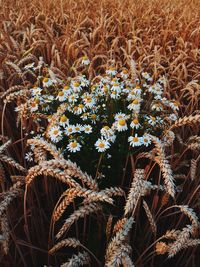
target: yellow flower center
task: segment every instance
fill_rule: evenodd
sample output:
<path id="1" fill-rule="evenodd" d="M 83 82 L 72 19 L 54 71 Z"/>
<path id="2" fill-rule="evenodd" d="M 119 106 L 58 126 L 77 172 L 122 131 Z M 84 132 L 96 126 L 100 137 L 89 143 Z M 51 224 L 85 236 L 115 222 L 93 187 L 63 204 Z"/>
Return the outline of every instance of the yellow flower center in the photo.
<path id="1" fill-rule="evenodd" d="M 111 128 L 109 126 L 105 126 L 103 127 L 105 130 L 109 130 Z"/>
<path id="2" fill-rule="evenodd" d="M 90 103 L 92 100 L 92 98 L 91 97 L 87 97 L 86 96 L 85 101 Z"/>
<path id="3" fill-rule="evenodd" d="M 72 148 L 76 148 L 77 146 L 77 142 L 72 142 L 71 145 Z"/>
<path id="4" fill-rule="evenodd" d="M 124 119 L 120 119 L 118 122 L 119 125 L 121 126 L 125 126 L 126 125 L 126 121 Z"/>
<path id="5" fill-rule="evenodd" d="M 58 96 L 63 96 L 64 94 L 63 90 L 62 92 L 61 90 L 58 94 Z"/>
<path id="6" fill-rule="evenodd" d="M 78 109 L 78 107 L 76 106 L 74 106 L 74 111 L 77 111 Z"/>
<path id="7" fill-rule="evenodd" d="M 76 82 L 74 83 L 74 87 L 79 87 L 80 85 L 80 83 Z"/>
<path id="8" fill-rule="evenodd" d="M 106 86 L 103 87 L 104 91 L 104 92 L 108 92 L 108 87 Z"/>
<path id="9" fill-rule="evenodd" d="M 69 90 L 70 88 L 68 85 L 64 86 L 63 90 L 64 89 L 65 90 Z"/>
<path id="10" fill-rule="evenodd" d="M 67 118 L 64 114 L 62 117 L 61 115 L 60 121 L 62 122 L 66 122 L 67 120 Z"/>
<path id="11" fill-rule="evenodd" d="M 135 124 L 139 124 L 139 121 L 136 119 L 134 119 L 133 122 Z"/>
<path id="12" fill-rule="evenodd" d="M 95 120 L 97 117 L 97 115 L 96 114 L 92 114 L 91 117 L 91 118 Z"/>
<path id="13" fill-rule="evenodd" d="M 72 132 L 73 131 L 72 128 L 68 128 L 68 132 Z"/>
<path id="14" fill-rule="evenodd" d="M 84 105 L 83 104 L 79 104 L 79 106 L 78 107 L 82 109 L 83 107 L 84 109 Z"/>
<path id="15" fill-rule="evenodd" d="M 133 140 L 133 142 L 138 142 L 139 140 L 139 138 L 138 137 L 134 137 Z"/>
<path id="16" fill-rule="evenodd" d="M 151 116 L 151 120 L 154 121 L 156 121 L 156 118 L 153 116 Z"/>
<path id="17" fill-rule="evenodd" d="M 54 130 L 53 133 L 54 135 L 58 135 L 59 131 L 58 130 Z"/>
<path id="18" fill-rule="evenodd" d="M 83 56 L 82 59 L 84 60 L 88 60 L 88 57 L 87 56 Z"/>
<path id="19" fill-rule="evenodd" d="M 135 99 L 135 101 L 134 99 L 132 103 L 137 105 L 138 103 L 139 105 L 139 100 Z"/>
<path id="20" fill-rule="evenodd" d="M 104 148 L 105 146 L 105 144 L 103 143 L 99 143 L 99 148 Z"/>
<path id="21" fill-rule="evenodd" d="M 128 74 L 128 70 L 124 69 L 121 71 L 125 74 Z"/>
<path id="22" fill-rule="evenodd" d="M 142 88 L 138 85 L 137 84 L 136 89 L 140 89 Z"/>
<path id="23" fill-rule="evenodd" d="M 49 80 L 49 78 L 45 77 L 43 80 L 44 83 L 47 83 Z"/>

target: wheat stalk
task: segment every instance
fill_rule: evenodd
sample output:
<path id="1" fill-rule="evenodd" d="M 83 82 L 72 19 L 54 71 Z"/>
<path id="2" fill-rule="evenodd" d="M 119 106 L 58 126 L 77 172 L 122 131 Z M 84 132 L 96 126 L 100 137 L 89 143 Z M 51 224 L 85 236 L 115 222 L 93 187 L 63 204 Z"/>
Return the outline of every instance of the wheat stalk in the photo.
<path id="1" fill-rule="evenodd" d="M 143 200 L 143 206 L 145 211 L 151 227 L 153 233 L 156 235 L 157 231 L 157 227 L 155 221 L 151 212 L 145 200 Z"/>
<path id="2" fill-rule="evenodd" d="M 81 206 L 79 209 L 75 210 L 73 214 L 67 219 L 65 221 L 62 227 L 57 234 L 56 237 L 58 239 L 65 233 L 72 224 L 80 218 L 84 218 L 85 216 L 98 211 L 101 210 L 101 206 L 99 204 L 95 203 L 90 203 L 86 205 L 88 206 Z"/>
<path id="3" fill-rule="evenodd" d="M 66 239 L 65 239 L 56 244 L 54 247 L 49 250 L 49 254 L 53 254 L 60 249 L 64 247 L 69 247 L 67 246 L 75 248 L 79 246 L 81 246 L 81 245 L 80 241 L 74 238 L 68 238 Z"/>
<path id="4" fill-rule="evenodd" d="M 10 191 L 7 191 L 5 196 L 3 200 L 2 202 L 1 200 L 0 207 L 0 218 L 3 214 L 7 209 L 11 202 L 23 192 L 22 189 L 23 183 L 19 182 L 17 182 L 8 190 Z"/>
<path id="5" fill-rule="evenodd" d="M 90 262 L 90 258 L 88 253 L 86 252 L 80 253 L 79 251 L 78 255 L 73 255 L 71 259 L 68 260 L 68 262 L 62 264 L 61 267 L 76 267 L 83 266 L 87 264 L 87 266 Z"/>
<path id="6" fill-rule="evenodd" d="M 140 197 L 146 195 L 146 194 L 151 187 L 151 183 L 147 181 L 144 180 L 144 174 L 145 176 L 144 169 L 136 169 L 134 175 L 134 176 L 129 193 L 127 199 L 124 209 L 125 211 L 125 215 L 126 215 L 131 212 L 132 212 Z"/>
<path id="7" fill-rule="evenodd" d="M 173 197 L 175 196 L 175 186 L 174 182 L 173 175 L 170 165 L 168 162 L 168 161 L 165 156 L 164 147 L 160 140 L 156 137 L 151 135 L 151 138 L 154 143 L 157 150 L 159 161 L 159 165 L 161 169 L 164 178 L 164 182 L 166 187 L 167 193 Z"/>

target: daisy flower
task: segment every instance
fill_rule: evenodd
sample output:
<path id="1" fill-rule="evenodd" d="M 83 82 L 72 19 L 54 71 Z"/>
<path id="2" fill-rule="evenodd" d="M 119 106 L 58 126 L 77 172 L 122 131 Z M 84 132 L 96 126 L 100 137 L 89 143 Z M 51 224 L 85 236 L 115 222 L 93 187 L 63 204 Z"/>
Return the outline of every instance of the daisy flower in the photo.
<path id="1" fill-rule="evenodd" d="M 132 129 L 138 129 L 141 125 L 138 120 L 138 118 L 137 120 L 136 118 L 132 120 L 130 126 Z"/>
<path id="2" fill-rule="evenodd" d="M 130 110 L 134 110 L 133 111 L 139 112 L 140 108 L 140 100 L 136 99 L 134 99 L 131 104 L 129 104 L 127 108 Z"/>
<path id="3" fill-rule="evenodd" d="M 44 79 L 43 77 L 43 85 L 44 87 L 48 87 L 52 85 L 53 83 L 53 81 L 49 78 L 45 77 Z"/>
<path id="4" fill-rule="evenodd" d="M 116 121 L 115 124 L 116 128 L 119 132 L 124 131 L 126 131 L 128 129 L 127 124 L 125 119 L 120 119 Z"/>
<path id="5" fill-rule="evenodd" d="M 176 121 L 177 120 L 177 116 L 176 115 L 172 113 L 173 114 L 170 114 L 168 118 L 173 121 Z"/>
<path id="6" fill-rule="evenodd" d="M 93 113 L 93 114 L 90 115 L 90 116 L 92 123 L 96 123 L 96 122 L 98 118 L 98 116 L 97 115 Z"/>
<path id="7" fill-rule="evenodd" d="M 153 116 L 148 116 L 145 118 L 149 121 L 148 122 L 151 126 L 155 126 L 157 123 L 157 118 Z"/>
<path id="8" fill-rule="evenodd" d="M 76 141 L 71 141 L 67 146 L 67 150 L 68 150 L 73 153 L 78 152 L 76 151 L 80 151 L 81 145 Z"/>
<path id="9" fill-rule="evenodd" d="M 110 146 L 109 142 L 103 139 L 98 139 L 95 144 L 95 146 L 98 152 L 105 152 Z"/>
<path id="10" fill-rule="evenodd" d="M 81 87 L 85 87 L 89 85 L 90 83 L 90 82 L 86 77 L 85 75 L 81 75 L 83 76 L 79 76 L 78 79 L 81 83 Z"/>
<path id="11" fill-rule="evenodd" d="M 52 142 L 56 143 L 60 141 L 62 138 L 62 130 L 61 132 L 60 127 L 56 126 L 52 127 L 49 131 L 48 134 Z"/>
<path id="12" fill-rule="evenodd" d="M 135 90 L 131 89 L 131 91 L 129 90 L 130 91 L 126 93 L 128 93 L 127 98 L 127 100 L 132 100 L 137 99 L 137 95 Z"/>
<path id="13" fill-rule="evenodd" d="M 171 101 L 170 100 L 169 105 L 174 111 L 178 111 L 179 109 L 179 103 L 176 101 Z"/>
<path id="14" fill-rule="evenodd" d="M 111 75 L 113 76 L 117 74 L 117 72 L 115 68 L 108 68 L 110 69 L 106 70 L 106 74 Z"/>
<path id="15" fill-rule="evenodd" d="M 119 98 L 119 94 L 117 92 L 113 91 L 112 90 L 110 97 L 113 99 L 118 99 Z"/>
<path id="16" fill-rule="evenodd" d="M 30 103 L 30 111 L 33 112 L 37 111 L 39 107 L 37 102 L 35 101 L 34 101 Z"/>
<path id="17" fill-rule="evenodd" d="M 148 72 L 144 72 L 140 75 L 142 75 L 142 77 L 148 81 L 152 81 L 152 78 L 151 78 L 149 73 Z"/>
<path id="18" fill-rule="evenodd" d="M 87 134 L 93 133 L 92 132 L 92 127 L 90 125 L 86 125 L 83 127 L 83 131 Z"/>
<path id="19" fill-rule="evenodd" d="M 142 144 L 140 136 L 139 138 L 137 134 L 134 135 L 136 136 L 132 136 L 128 137 L 128 141 L 132 147 L 139 146 Z"/>
<path id="20" fill-rule="evenodd" d="M 127 119 L 130 117 L 124 113 L 120 112 L 119 112 L 115 114 L 114 119 L 116 120 L 123 119 Z"/>
<path id="21" fill-rule="evenodd" d="M 72 94 L 70 95 L 69 96 L 68 100 L 70 103 L 74 103 L 77 102 L 78 94 Z"/>
<path id="22" fill-rule="evenodd" d="M 30 89 L 32 96 L 36 96 L 41 95 L 41 93 L 42 89 L 39 87 L 36 86 L 34 87 L 31 89 Z"/>
<path id="23" fill-rule="evenodd" d="M 89 65 L 90 63 L 90 61 L 88 57 L 87 56 L 83 56 L 82 58 L 82 62 L 80 62 L 84 65 Z"/>
<path id="24" fill-rule="evenodd" d="M 25 155 L 25 159 L 30 162 L 33 161 L 33 156 L 34 156 L 32 152 L 27 152 Z"/>
<path id="25" fill-rule="evenodd" d="M 133 91 L 136 95 L 140 95 L 142 91 L 141 87 L 138 85 L 133 89 Z"/>
<path id="26" fill-rule="evenodd" d="M 81 113 L 85 112 L 86 109 L 84 105 L 83 104 L 79 104 L 77 107 L 76 112 L 76 114 L 80 115 Z M 74 106 L 74 108 L 75 108 L 75 107 Z"/>
<path id="27" fill-rule="evenodd" d="M 50 103 L 54 100 L 54 96 L 52 95 L 42 95 L 43 101 L 49 103 Z"/>
<path id="28" fill-rule="evenodd" d="M 157 83 L 153 85 L 148 88 L 148 90 L 149 92 L 157 95 L 161 95 L 163 93 L 163 89 L 159 83 Z"/>
<path id="29" fill-rule="evenodd" d="M 57 96 L 56 99 L 57 99 L 61 102 L 65 101 L 67 98 L 64 92 L 65 91 L 59 91 Z"/>
<path id="30" fill-rule="evenodd" d="M 77 133 L 80 133 L 83 129 L 82 125 L 78 124 L 77 123 L 74 127 L 74 131 Z"/>
<path id="31" fill-rule="evenodd" d="M 150 145 L 151 143 L 151 139 L 149 135 L 147 134 L 143 134 L 145 135 L 141 138 L 142 144 L 146 146 L 146 147 Z"/>
<path id="32" fill-rule="evenodd" d="M 103 138 L 107 139 L 107 140 L 112 142 L 113 144 L 116 138 L 116 135 L 115 135 L 113 130 L 108 126 L 104 126 L 100 131 L 101 134 Z"/>
<path id="33" fill-rule="evenodd" d="M 77 81 L 72 81 L 72 85 L 71 86 L 74 92 L 76 92 L 76 93 L 81 91 L 82 87 L 81 88 L 81 83 Z"/>
<path id="34" fill-rule="evenodd" d="M 83 113 L 80 117 L 83 121 L 87 120 L 89 116 L 89 114 L 90 113 L 87 112 Z"/>
<path id="35" fill-rule="evenodd" d="M 101 88 L 103 95 L 108 93 L 109 91 L 109 86 L 107 85 L 105 85 Z"/>
<path id="36" fill-rule="evenodd" d="M 60 125 L 64 127 L 68 124 L 69 124 L 69 119 L 64 115 L 63 114 L 60 118 Z"/>
<path id="37" fill-rule="evenodd" d="M 91 107 L 95 105 L 95 100 L 93 96 L 89 94 L 87 94 L 83 96 L 83 101 L 86 107 Z"/>
<path id="38" fill-rule="evenodd" d="M 70 95 L 72 92 L 72 90 L 69 85 L 65 85 L 63 88 L 63 91 L 65 95 L 66 96 Z"/>
<path id="39" fill-rule="evenodd" d="M 158 111 L 162 111 L 163 109 L 163 105 L 160 103 L 154 103 L 151 107 L 152 110 Z"/>
<path id="40" fill-rule="evenodd" d="M 128 77 L 128 70 L 124 68 L 123 69 L 120 73 L 120 74 L 123 79 L 127 79 Z"/>
<path id="41" fill-rule="evenodd" d="M 116 83 L 114 83 L 111 88 L 111 91 L 116 92 L 118 95 L 121 91 L 121 89 L 120 84 Z"/>
<path id="42" fill-rule="evenodd" d="M 65 129 L 66 136 L 67 134 L 68 136 L 74 133 L 75 132 L 74 125 L 68 125 Z"/>

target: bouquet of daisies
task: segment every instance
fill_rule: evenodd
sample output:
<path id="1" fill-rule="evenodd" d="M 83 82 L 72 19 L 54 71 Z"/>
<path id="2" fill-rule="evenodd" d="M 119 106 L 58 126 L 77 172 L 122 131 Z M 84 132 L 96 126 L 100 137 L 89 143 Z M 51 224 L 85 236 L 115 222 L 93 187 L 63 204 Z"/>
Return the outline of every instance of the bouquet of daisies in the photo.
<path id="1" fill-rule="evenodd" d="M 165 95 L 167 81 L 165 77 L 159 77 L 157 80 L 153 79 L 149 73 L 143 72 L 133 77 L 129 69 L 125 68 L 118 70 L 114 67 L 107 69 L 105 73 L 96 77 L 91 80 L 87 78 L 87 75 L 80 74 L 74 77 L 69 77 L 65 80 L 56 77 L 47 65 L 44 66 L 40 63 L 39 67 L 35 67 L 35 71 L 39 69 L 37 82 L 30 89 L 31 96 L 28 101 L 28 107 L 29 115 L 37 118 L 41 115 L 47 118 L 48 124 L 44 129 L 42 133 L 43 137 L 56 144 L 63 152 L 74 153 L 80 153 L 84 146 L 88 146 L 100 153 L 106 153 L 116 143 L 120 141 L 120 136 L 124 137 L 128 150 L 134 152 L 135 147 L 148 147 L 151 143 L 151 135 L 160 137 L 168 126 L 176 120 L 178 115 L 179 104 L 175 101 L 168 99 Z M 83 65 L 89 65 L 90 61 L 87 57 L 83 57 L 82 62 Z M 40 121 L 40 118 L 35 120 Z"/>

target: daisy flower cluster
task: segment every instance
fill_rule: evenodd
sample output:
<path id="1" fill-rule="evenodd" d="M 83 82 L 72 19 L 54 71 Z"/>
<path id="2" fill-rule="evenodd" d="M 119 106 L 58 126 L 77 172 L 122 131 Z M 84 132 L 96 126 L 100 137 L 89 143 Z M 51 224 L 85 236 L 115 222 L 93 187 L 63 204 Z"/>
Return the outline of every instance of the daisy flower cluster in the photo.
<path id="1" fill-rule="evenodd" d="M 48 126 L 43 134 L 60 148 L 71 153 L 75 153 L 81 151 L 83 147 L 87 145 L 101 153 L 109 150 L 115 143 L 119 142 L 119 137 L 124 135 L 129 151 L 141 146 L 148 147 L 151 143 L 150 135 L 160 137 L 170 124 L 178 118 L 179 103 L 168 99 L 165 95 L 167 81 L 165 77 L 161 77 L 156 80 L 151 77 L 150 73 L 143 72 L 136 77 L 132 78 L 130 72 L 126 67 L 118 70 L 114 67 L 107 69 L 103 75 L 100 75 L 91 80 L 81 73 L 75 77 L 70 77 L 65 80 L 58 79 L 46 65 L 45 72 L 41 69 L 37 81 L 30 90 L 31 97 L 28 102 L 28 106 L 30 114 L 44 114 L 48 119 Z M 89 67 L 90 61 L 85 55 L 80 63 L 85 67 Z"/>

